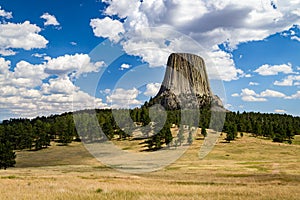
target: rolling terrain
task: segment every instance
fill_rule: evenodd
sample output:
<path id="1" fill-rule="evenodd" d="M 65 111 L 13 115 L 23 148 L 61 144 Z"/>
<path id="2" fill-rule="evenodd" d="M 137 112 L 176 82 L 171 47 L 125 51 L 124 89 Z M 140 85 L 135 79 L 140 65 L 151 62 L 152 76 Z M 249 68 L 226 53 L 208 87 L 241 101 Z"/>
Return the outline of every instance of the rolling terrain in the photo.
<path id="1" fill-rule="evenodd" d="M 224 143 L 224 134 L 220 138 L 212 152 L 201 161 L 198 157 L 199 150 L 204 138 L 197 137 L 192 145 L 181 158 L 174 163 L 163 169 L 155 172 L 140 174 L 129 174 L 117 171 L 101 164 L 89 154 L 81 143 L 74 142 L 66 146 L 58 146 L 54 143 L 47 149 L 39 151 L 17 151 L 17 162 L 16 167 L 0 171 L 0 199 L 116 199 L 173 199 L 177 200 L 190 199 L 293 199 L 299 199 L 300 193 L 300 137 L 296 136 L 292 145 L 271 142 L 262 138 L 256 138 L 244 133 L 244 137 L 240 137 L 235 141 L 228 143 Z M 115 143 L 124 149 L 135 151 L 135 145 L 130 145 L 128 141 L 119 143 Z"/>

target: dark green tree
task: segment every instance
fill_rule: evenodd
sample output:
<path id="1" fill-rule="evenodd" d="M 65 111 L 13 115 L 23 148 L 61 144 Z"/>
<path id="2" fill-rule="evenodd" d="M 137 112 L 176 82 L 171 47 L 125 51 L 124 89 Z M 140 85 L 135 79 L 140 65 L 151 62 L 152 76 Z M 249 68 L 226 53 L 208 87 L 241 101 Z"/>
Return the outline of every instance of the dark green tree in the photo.
<path id="1" fill-rule="evenodd" d="M 2 125 L 0 125 L 0 169 L 6 169 L 10 167 L 14 167 L 15 163 L 16 163 L 15 159 L 16 157 L 15 153 L 13 150 L 13 146 L 8 140 L 8 136 L 9 135 L 5 134 L 4 129 Z"/>
<path id="2" fill-rule="evenodd" d="M 227 134 L 225 140 L 228 142 L 232 141 L 233 139 L 234 141 L 237 135 L 237 125 L 235 124 L 231 124 L 228 126 L 228 130 L 226 132 Z"/>
<path id="3" fill-rule="evenodd" d="M 49 128 L 47 124 L 42 122 L 39 118 L 38 120 L 35 121 L 34 127 L 34 131 L 35 141 L 34 139 L 35 145 L 35 150 L 39 150 L 48 146 L 50 146 L 50 138 L 48 134 L 47 130 L 49 130 Z"/>
<path id="4" fill-rule="evenodd" d="M 165 144 L 169 146 L 173 139 L 172 132 L 171 134 L 170 127 L 168 126 L 164 126 L 163 131 L 165 132 L 163 132 L 165 143 Z"/>
<path id="5" fill-rule="evenodd" d="M 165 124 L 161 130 L 156 134 L 150 137 L 146 142 L 149 150 L 157 150 L 163 147 L 161 146 L 164 144 L 165 144 L 169 147 L 173 139 L 173 137 L 171 133 L 169 124 Z"/>
<path id="6" fill-rule="evenodd" d="M 202 127 L 201 129 L 201 133 L 205 138 L 207 136 L 207 132 L 205 127 Z"/>
<path id="7" fill-rule="evenodd" d="M 12 145 L 8 142 L 2 142 L 1 140 L 0 147 L 0 169 L 6 169 L 10 167 L 14 167 L 14 166 L 16 163 L 15 159 L 16 157 L 15 152 L 13 150 Z"/>
<path id="8" fill-rule="evenodd" d="M 104 122 L 102 129 L 104 133 L 107 137 L 109 140 L 113 139 L 114 135 L 114 131 L 113 127 L 110 122 L 106 122 L 105 124 Z"/>
<path id="9" fill-rule="evenodd" d="M 144 106 L 143 105 L 141 112 L 141 122 L 143 123 L 143 127 L 144 126 L 148 125 L 151 121 L 150 116 L 149 118 L 149 113 L 148 109 Z"/>
<path id="10" fill-rule="evenodd" d="M 292 139 L 294 139 L 294 134 L 293 129 L 291 125 L 288 125 L 288 127 L 286 133 L 288 143 L 291 144 L 292 143 Z"/>
<path id="11" fill-rule="evenodd" d="M 226 135 L 226 136 L 225 140 L 230 143 L 230 141 L 234 140 L 234 133 L 230 130 L 229 130 Z"/>

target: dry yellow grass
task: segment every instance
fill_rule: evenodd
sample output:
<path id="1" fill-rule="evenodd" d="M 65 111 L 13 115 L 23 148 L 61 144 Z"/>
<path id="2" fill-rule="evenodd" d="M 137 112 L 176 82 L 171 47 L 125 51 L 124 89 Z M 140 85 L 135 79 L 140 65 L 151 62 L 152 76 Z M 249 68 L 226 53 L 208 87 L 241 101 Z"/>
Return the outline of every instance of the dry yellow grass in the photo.
<path id="1" fill-rule="evenodd" d="M 0 171 L 0 199 L 94 199 L 144 199 L 148 200 L 159 199 L 191 200 L 196 199 L 268 199 L 299 199 L 300 193 L 300 145 L 275 144 L 267 140 L 254 138 L 247 135 L 229 144 L 220 141 L 209 155 L 202 160 L 198 159 L 198 152 L 203 140 L 197 140 L 179 160 L 162 170 L 150 173 L 136 175 L 119 172 L 104 166 L 97 162 L 85 149 L 79 142 L 66 147 L 52 146 L 48 149 L 37 152 L 18 152 L 17 167 Z"/>

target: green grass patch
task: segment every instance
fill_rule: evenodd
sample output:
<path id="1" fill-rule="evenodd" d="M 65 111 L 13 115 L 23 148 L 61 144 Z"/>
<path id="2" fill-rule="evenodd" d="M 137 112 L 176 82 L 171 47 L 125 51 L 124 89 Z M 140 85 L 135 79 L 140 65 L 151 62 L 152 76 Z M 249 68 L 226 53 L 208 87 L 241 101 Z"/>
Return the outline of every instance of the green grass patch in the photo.
<path id="1" fill-rule="evenodd" d="M 203 182 L 187 181 L 175 181 L 177 182 L 173 182 L 173 184 L 183 185 L 198 186 L 196 185 L 208 186 L 206 185 L 211 186 L 224 186 L 229 184 L 233 184 L 232 183 L 218 182 L 212 182 L 214 181 L 207 182 Z M 233 183 L 236 185 L 242 186 L 246 186 L 248 184 L 242 183 Z"/>
<path id="2" fill-rule="evenodd" d="M 131 150 L 133 148 L 129 147 L 126 147 L 122 148 L 122 150 Z"/>
<path id="3" fill-rule="evenodd" d="M 300 145 L 300 135 L 298 135 L 294 136 L 294 140 L 293 138 L 292 144 L 296 145 Z"/>
<path id="4" fill-rule="evenodd" d="M 14 179 L 18 178 L 18 177 L 14 175 L 10 175 L 8 176 L 2 176 L 1 179 Z"/>
<path id="5" fill-rule="evenodd" d="M 225 185 L 225 183 L 209 182 L 203 182 L 187 181 L 175 181 L 177 182 L 173 182 L 173 184 L 184 185 Z"/>
<path id="6" fill-rule="evenodd" d="M 103 189 L 99 188 L 98 189 L 97 188 L 95 192 L 98 193 L 102 193 L 103 191 Z"/>
<path id="7" fill-rule="evenodd" d="M 268 170 L 269 169 L 263 166 L 253 165 L 250 166 L 245 166 L 248 168 L 255 169 L 260 172 L 267 172 Z"/>
<path id="8" fill-rule="evenodd" d="M 247 165 L 255 165 L 269 163 L 269 162 L 255 161 L 251 162 L 251 161 L 247 162 L 240 162 L 236 164 Z"/>
<path id="9" fill-rule="evenodd" d="M 253 175 L 249 174 L 244 174 L 240 173 L 242 174 L 221 174 L 221 176 L 226 177 L 243 178 L 250 177 Z"/>
<path id="10" fill-rule="evenodd" d="M 177 166 L 173 166 L 171 167 L 167 167 L 166 170 L 178 170 L 182 167 Z"/>

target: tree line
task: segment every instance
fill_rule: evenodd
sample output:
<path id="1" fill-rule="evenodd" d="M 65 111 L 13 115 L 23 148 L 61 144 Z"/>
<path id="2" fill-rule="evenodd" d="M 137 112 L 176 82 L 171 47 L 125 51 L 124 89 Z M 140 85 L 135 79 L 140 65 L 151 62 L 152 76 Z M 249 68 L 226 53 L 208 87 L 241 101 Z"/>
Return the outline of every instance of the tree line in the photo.
<path id="1" fill-rule="evenodd" d="M 39 117 L 32 119 L 14 119 L 4 120 L 0 125 L 0 169 L 15 166 L 15 150 L 29 150 L 38 151 L 51 145 L 51 141 L 63 145 L 67 145 L 73 141 L 96 142 L 102 140 L 106 140 L 117 139 L 122 140 L 131 138 L 134 131 L 138 126 L 143 134 L 140 138 L 144 140 L 149 150 L 156 150 L 169 145 L 172 141 L 176 146 L 181 144 L 184 139 L 183 125 L 187 125 L 187 127 L 199 127 L 203 130 L 210 128 L 227 133 L 226 140 L 230 142 L 236 138 L 238 132 L 242 133 L 245 132 L 253 134 L 253 136 L 260 136 L 269 138 L 275 142 L 286 142 L 291 143 L 295 134 L 300 134 L 300 117 L 297 117 L 285 114 L 269 114 L 249 112 L 227 112 L 224 127 L 218 117 L 222 117 L 212 111 L 208 108 L 204 108 L 198 111 L 181 110 L 163 111 L 157 108 L 151 110 L 147 104 L 139 108 L 114 110 L 108 109 L 86 110 L 66 113 L 59 115 L 53 115 L 46 117 Z M 175 139 L 171 133 L 170 127 L 175 125 L 180 128 Z M 187 139 L 188 144 L 192 142 L 191 128 Z M 210 121 L 213 114 L 214 120 Z M 206 130 L 201 134 L 206 135 Z M 100 126 L 103 131 L 104 135 L 100 130 Z"/>
<path id="2" fill-rule="evenodd" d="M 226 114 L 226 119 L 224 124 L 223 131 L 227 133 L 227 141 L 234 140 L 238 132 L 242 133 L 245 132 L 250 133 L 254 136 L 260 136 L 265 137 L 270 139 L 274 142 L 288 142 L 290 145 L 292 142 L 292 140 L 295 135 L 300 134 L 300 117 L 293 116 L 285 114 L 262 113 L 248 112 L 242 112 L 244 113 L 236 112 L 230 112 Z"/>

